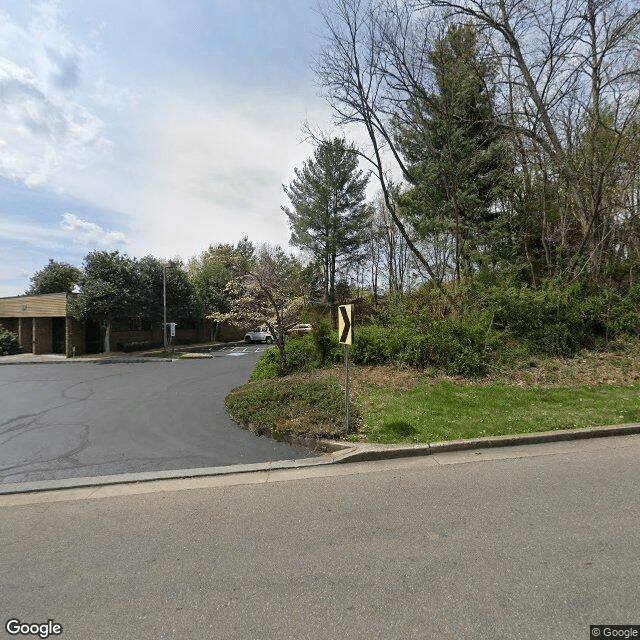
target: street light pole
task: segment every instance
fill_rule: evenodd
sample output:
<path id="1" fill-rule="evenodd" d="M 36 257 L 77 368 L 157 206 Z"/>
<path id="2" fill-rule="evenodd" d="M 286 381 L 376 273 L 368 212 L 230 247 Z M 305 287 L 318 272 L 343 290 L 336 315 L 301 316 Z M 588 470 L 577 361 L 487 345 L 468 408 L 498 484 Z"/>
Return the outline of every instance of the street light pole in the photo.
<path id="1" fill-rule="evenodd" d="M 166 353 L 167 347 L 167 329 L 166 306 L 166 263 L 163 263 L 163 335 L 164 349 Z"/>

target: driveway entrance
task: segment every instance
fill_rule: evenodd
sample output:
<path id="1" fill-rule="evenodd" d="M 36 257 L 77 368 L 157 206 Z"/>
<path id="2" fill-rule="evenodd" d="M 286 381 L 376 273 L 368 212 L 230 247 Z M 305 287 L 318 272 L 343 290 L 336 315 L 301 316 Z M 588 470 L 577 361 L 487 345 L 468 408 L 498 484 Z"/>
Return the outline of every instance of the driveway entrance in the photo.
<path id="1" fill-rule="evenodd" d="M 232 388 L 245 382 L 262 348 L 254 347 L 244 351 L 230 350 L 218 352 L 212 359 L 143 362 L 19 364 L 0 367 L 0 482 L 20 482 L 139 472 L 219 466 L 309 457 L 307 450 L 256 436 L 231 422 L 224 408 L 224 397 Z"/>

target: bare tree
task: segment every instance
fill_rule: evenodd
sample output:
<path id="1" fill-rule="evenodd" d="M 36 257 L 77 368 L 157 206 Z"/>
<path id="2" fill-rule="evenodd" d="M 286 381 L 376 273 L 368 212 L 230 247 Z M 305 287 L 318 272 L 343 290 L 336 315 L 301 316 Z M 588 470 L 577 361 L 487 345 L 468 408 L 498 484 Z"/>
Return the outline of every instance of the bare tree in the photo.
<path id="1" fill-rule="evenodd" d="M 416 12 L 431 12 L 435 8 L 445 11 L 448 19 L 469 21 L 484 33 L 496 59 L 500 61 L 503 106 L 511 112 L 508 119 L 514 134 L 532 143 L 542 163 L 548 164 L 555 181 L 566 188 L 570 213 L 579 224 L 579 237 L 573 249 L 576 257 L 586 251 L 593 268 L 598 269 L 604 249 L 612 247 L 617 208 L 611 197 L 619 183 L 620 175 L 619 167 L 636 143 L 640 103 L 638 55 L 640 12 L 636 3 L 623 0 L 558 0 L 548 3 L 533 3 L 520 0 L 431 0 L 412 4 Z"/>
<path id="2" fill-rule="evenodd" d="M 528 213 L 543 218 L 536 223 L 549 268 L 556 252 L 571 251 L 565 267 L 572 274 L 587 267 L 596 273 L 618 245 L 620 224 L 630 201 L 620 197 L 630 159 L 637 146 L 640 133 L 640 68 L 639 62 L 640 10 L 637 3 L 624 0 L 553 0 L 547 4 L 517 0 L 329 0 L 322 9 L 326 30 L 326 42 L 316 64 L 317 79 L 332 107 L 337 125 L 361 124 L 371 144 L 362 152 L 380 183 L 390 215 L 422 270 L 438 284 L 443 280 L 428 252 L 424 252 L 406 227 L 392 198 L 388 170 L 391 162 L 409 183 L 413 178 L 392 136 L 392 118 L 415 127 L 406 106 L 414 95 L 427 100 L 433 71 L 429 69 L 428 52 L 436 34 L 453 22 L 469 23 L 483 36 L 486 50 L 497 66 L 495 119 L 512 136 L 521 158 L 520 174 L 528 173 L 531 186 L 538 180 L 552 186 L 557 198 L 553 208 L 560 211 L 560 221 L 551 221 L 543 208 Z"/>
<path id="3" fill-rule="evenodd" d="M 402 2 L 366 2 L 362 0 L 331 0 L 321 10 L 326 29 L 325 45 L 316 63 L 316 74 L 325 96 L 332 107 L 337 125 L 357 123 L 365 127 L 370 143 L 369 150 L 360 150 L 360 154 L 369 164 L 380 184 L 384 200 L 393 221 L 409 248 L 431 279 L 441 284 L 428 259 L 422 253 L 401 219 L 393 198 L 387 160 L 392 159 L 405 177 L 409 177 L 408 169 L 393 140 L 390 121 L 410 96 L 413 89 L 411 78 L 400 74 L 393 60 L 397 53 L 396 43 L 409 39 L 411 9 Z"/>

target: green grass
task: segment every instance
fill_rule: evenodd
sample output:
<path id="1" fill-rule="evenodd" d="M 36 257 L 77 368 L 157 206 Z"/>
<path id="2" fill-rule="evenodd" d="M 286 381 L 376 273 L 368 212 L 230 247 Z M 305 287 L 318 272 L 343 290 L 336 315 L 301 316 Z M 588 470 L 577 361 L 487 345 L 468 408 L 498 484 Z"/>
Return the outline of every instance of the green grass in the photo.
<path id="1" fill-rule="evenodd" d="M 366 426 L 365 431 L 368 442 L 391 443 L 430 442 L 519 433 L 524 433 L 636 422 L 640 422 L 640 386 L 599 385 L 592 387 L 538 389 L 513 387 L 497 384 L 482 386 L 460 386 L 445 382 L 438 382 L 405 390 L 386 390 L 371 386 L 366 394 L 358 398 Z"/>

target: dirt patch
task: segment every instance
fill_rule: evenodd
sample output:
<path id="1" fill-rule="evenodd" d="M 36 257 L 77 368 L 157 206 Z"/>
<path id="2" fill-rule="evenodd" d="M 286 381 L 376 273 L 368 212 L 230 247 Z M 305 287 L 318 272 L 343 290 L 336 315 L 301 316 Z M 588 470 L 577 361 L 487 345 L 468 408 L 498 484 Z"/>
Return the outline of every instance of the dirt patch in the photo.
<path id="1" fill-rule="evenodd" d="M 447 381 L 461 385 L 485 385 L 499 383 L 512 386 L 541 388 L 594 386 L 600 384 L 632 385 L 640 380 L 640 342 L 623 344 L 611 344 L 608 350 L 596 351 L 583 350 L 574 358 L 531 358 L 512 368 L 504 368 L 481 378 L 467 378 L 436 373 L 391 365 L 371 366 L 350 365 L 350 386 L 354 394 L 366 393 L 367 386 L 395 389 L 409 389 L 421 384 L 438 381 Z M 316 371 L 307 375 L 335 379 L 343 386 L 344 376 L 344 365 L 336 365 L 330 368 Z"/>
<path id="2" fill-rule="evenodd" d="M 542 388 L 563 387 L 594 386 L 602 384 L 632 385 L 640 380 L 640 342 L 626 345 L 612 345 L 608 351 L 592 351 L 584 350 L 573 358 L 532 359 L 511 370 L 497 373 L 492 376 L 492 381 L 524 387 L 537 387 Z"/>

